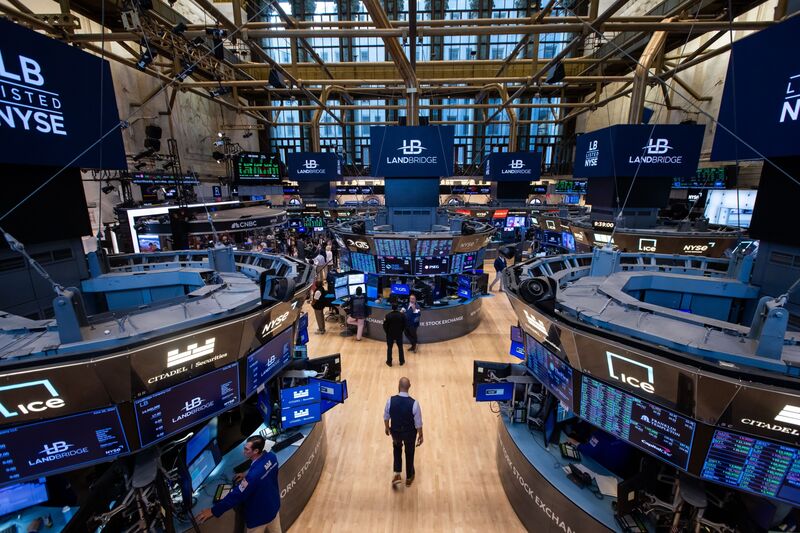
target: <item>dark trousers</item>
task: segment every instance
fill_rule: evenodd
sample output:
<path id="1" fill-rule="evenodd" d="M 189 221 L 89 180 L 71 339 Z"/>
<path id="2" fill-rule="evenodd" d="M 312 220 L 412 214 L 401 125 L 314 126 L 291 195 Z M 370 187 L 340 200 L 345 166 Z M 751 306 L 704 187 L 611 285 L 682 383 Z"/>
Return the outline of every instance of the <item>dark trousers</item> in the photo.
<path id="1" fill-rule="evenodd" d="M 405 446 L 406 474 L 407 479 L 414 477 L 415 473 L 414 462 L 416 429 L 415 431 L 398 433 L 392 432 L 393 446 L 393 472 L 398 473 L 402 472 L 402 451 Z"/>
<path id="2" fill-rule="evenodd" d="M 397 343 L 399 355 L 399 361 L 404 364 L 404 355 L 402 334 L 398 337 L 392 337 L 387 335 L 387 362 L 392 362 L 392 356 L 393 344 Z"/>
<path id="3" fill-rule="evenodd" d="M 411 345 L 411 349 L 415 349 L 417 345 L 418 341 L 417 328 L 416 326 L 410 326 L 405 329 L 405 335 L 409 340 Z"/>

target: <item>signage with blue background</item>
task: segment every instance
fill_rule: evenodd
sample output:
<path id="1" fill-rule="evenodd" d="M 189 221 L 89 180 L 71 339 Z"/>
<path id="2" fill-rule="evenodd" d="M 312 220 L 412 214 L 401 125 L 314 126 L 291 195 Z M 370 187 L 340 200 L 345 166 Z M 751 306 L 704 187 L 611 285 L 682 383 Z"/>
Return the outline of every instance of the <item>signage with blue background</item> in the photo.
<path id="1" fill-rule="evenodd" d="M 41 165 L 115 169 L 126 169 L 127 164 L 119 125 L 120 121 L 109 64 L 100 58 L 6 20 L 0 20 L 0 33 L 3 37 L 0 47 L 0 145 L 4 146 L 0 154 L 0 163 L 31 164 L 31 154 L 35 152 L 35 163 Z"/>
<path id="2" fill-rule="evenodd" d="M 292 408 L 298 406 L 320 402 L 321 396 L 320 386 L 319 381 L 302 386 L 285 389 L 280 390 L 281 405 L 281 409 Z"/>
<path id="3" fill-rule="evenodd" d="M 376 177 L 399 178 L 444 177 L 453 175 L 454 147 L 454 126 L 372 126 L 370 130 L 370 157 L 371 175 Z"/>
<path id="4" fill-rule="evenodd" d="M 311 152 L 294 152 L 286 154 L 286 159 L 288 171 L 288 179 L 299 182 L 308 181 L 335 181 L 341 178 L 342 174 L 342 170 L 341 159 L 339 155 L 333 152 L 323 152 L 319 153 Z"/>
<path id="5" fill-rule="evenodd" d="M 575 177 L 659 177 L 692 176 L 696 171 L 702 146 L 704 125 L 616 125 L 579 135 L 576 142 L 576 153 L 573 173 Z"/>
<path id="6" fill-rule="evenodd" d="M 759 159 L 763 156 L 768 157 L 792 156 L 800 154 L 800 146 L 797 141 L 800 136 L 800 56 L 792 53 L 776 53 L 796 41 L 800 31 L 800 18 L 794 17 L 735 42 L 732 47 L 711 154 L 711 161 L 730 161 L 740 159 Z M 759 155 L 728 132 L 726 128 L 758 151 Z"/>
<path id="7" fill-rule="evenodd" d="M 501 383 L 481 383 L 477 384 L 476 397 L 476 401 L 481 402 L 490 401 L 509 401 L 513 399 L 514 384 L 505 382 Z"/>
<path id="8" fill-rule="evenodd" d="M 320 421 L 321 415 L 321 407 L 320 403 L 315 403 L 294 407 L 282 408 L 281 415 L 281 425 L 283 429 L 299 426 Z"/>
<path id="9" fill-rule="evenodd" d="M 489 155 L 485 161 L 484 168 L 484 178 L 490 181 L 522 181 L 527 182 L 539 180 L 541 173 L 541 154 L 537 152 L 494 152 Z"/>

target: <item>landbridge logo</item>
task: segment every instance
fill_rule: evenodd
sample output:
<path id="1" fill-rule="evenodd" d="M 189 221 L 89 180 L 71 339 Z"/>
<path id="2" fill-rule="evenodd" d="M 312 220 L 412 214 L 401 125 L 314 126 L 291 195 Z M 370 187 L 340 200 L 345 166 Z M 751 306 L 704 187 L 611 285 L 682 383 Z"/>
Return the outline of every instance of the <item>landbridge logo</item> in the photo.
<path id="1" fill-rule="evenodd" d="M 300 174 L 323 174 L 326 172 L 325 169 L 320 166 L 317 160 L 313 159 L 306 159 L 303 164 L 303 168 L 296 171 Z"/>
<path id="2" fill-rule="evenodd" d="M 648 145 L 642 147 L 651 155 L 659 155 L 666 154 L 668 151 L 673 149 L 673 147 L 669 146 L 669 142 L 668 139 L 658 138 L 654 144 L 653 139 L 648 139 Z"/>
<path id="3" fill-rule="evenodd" d="M 39 63 L 31 58 L 19 54 L 15 59 L 19 67 L 17 73 L 11 70 L 14 56 L 4 58 L 0 52 L 0 125 L 13 129 L 20 128 L 28 131 L 33 130 L 45 134 L 68 135 L 65 126 L 60 93 L 44 90 L 46 81 Z"/>
<path id="4" fill-rule="evenodd" d="M 8 391 L 14 391 L 41 386 L 49 393 L 50 397 L 44 400 L 37 400 L 19 403 L 15 406 L 17 410 L 10 409 L 0 400 L 0 412 L 5 418 L 9 418 L 17 416 L 21 413 L 25 415 L 44 411 L 48 409 L 55 409 L 65 407 L 65 401 L 60 397 L 58 392 L 48 379 L 39 380 L 10 385 L 0 386 L 0 399 L 2 398 L 2 393 Z"/>
<path id="5" fill-rule="evenodd" d="M 641 155 L 629 156 L 629 164 L 682 164 L 682 155 L 666 155 L 668 151 L 675 149 L 669 143 L 669 139 L 661 138 L 655 139 L 650 138 L 647 145 L 642 148 L 647 155 Z"/>
<path id="6" fill-rule="evenodd" d="M 186 402 L 184 406 L 181 410 L 185 412 L 188 412 L 202 405 L 203 401 L 202 397 L 196 397 L 191 400 Z"/>
<path id="7" fill-rule="evenodd" d="M 49 444 L 44 444 L 42 450 L 37 453 L 44 457 L 37 457 L 32 460 L 28 460 L 29 466 L 36 466 L 41 464 L 59 460 L 65 458 L 84 454 L 89 452 L 88 447 L 82 447 L 78 448 L 75 444 L 71 444 L 64 441 L 56 441 Z"/>
<path id="8" fill-rule="evenodd" d="M 401 146 L 395 149 L 402 152 L 403 156 L 386 157 L 386 164 L 438 164 L 438 156 L 434 155 L 422 156 L 424 150 L 429 150 L 422 145 L 422 141 L 418 139 L 403 139 Z"/>
<path id="9" fill-rule="evenodd" d="M 305 169 L 315 169 L 319 166 L 316 160 L 305 160 L 304 165 Z"/>
<path id="10" fill-rule="evenodd" d="M 783 105 L 780 117 L 780 123 L 784 123 L 788 119 L 792 121 L 797 121 L 800 116 L 800 74 L 789 77 L 784 98 Z"/>
<path id="11" fill-rule="evenodd" d="M 422 154 L 423 150 L 427 150 L 427 148 L 423 147 L 421 140 L 415 139 L 411 139 L 407 141 L 404 139 L 401 146 L 396 150 L 401 150 L 404 155 L 417 155 Z"/>
<path id="12" fill-rule="evenodd" d="M 508 169 L 502 170 L 502 174 L 532 174 L 532 168 L 527 168 L 522 159 L 517 159 L 510 161 Z"/>

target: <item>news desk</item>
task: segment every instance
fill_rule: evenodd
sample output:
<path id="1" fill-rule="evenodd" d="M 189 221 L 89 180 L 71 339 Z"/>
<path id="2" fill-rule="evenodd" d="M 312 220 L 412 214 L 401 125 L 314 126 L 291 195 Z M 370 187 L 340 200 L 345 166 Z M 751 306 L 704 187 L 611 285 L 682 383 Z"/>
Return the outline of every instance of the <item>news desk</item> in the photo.
<path id="1" fill-rule="evenodd" d="M 313 494 L 323 469 L 327 453 L 324 419 L 318 423 L 292 428 L 289 432 L 298 431 L 306 437 L 298 446 L 290 445 L 277 453 L 279 468 L 278 480 L 281 493 L 281 504 L 280 513 L 282 529 L 286 531 L 298 517 Z M 233 468 L 245 461 L 242 451 L 244 441 L 224 455 L 221 461 L 194 495 L 196 499 L 192 510 L 195 515 L 204 509 L 212 506 L 217 487 L 221 483 L 232 484 Z M 213 518 L 200 526 L 200 531 L 206 533 L 216 533 L 222 531 L 235 532 L 234 525 L 236 521 L 235 511 L 231 510 L 219 518 Z M 190 522 L 176 522 L 176 530 L 181 531 L 193 531 Z M 265 428 L 261 426 L 254 434 Z"/>

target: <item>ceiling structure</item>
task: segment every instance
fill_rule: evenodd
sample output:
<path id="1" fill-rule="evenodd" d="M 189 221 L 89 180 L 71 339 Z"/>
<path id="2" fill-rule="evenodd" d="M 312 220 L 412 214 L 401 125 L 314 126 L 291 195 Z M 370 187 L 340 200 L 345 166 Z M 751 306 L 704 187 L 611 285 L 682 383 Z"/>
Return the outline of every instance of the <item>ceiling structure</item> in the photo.
<path id="1" fill-rule="evenodd" d="M 640 16 L 621 15 L 634 0 L 616 0 L 601 9 L 598 0 L 542 0 L 540 4 L 519 0 L 286 0 L 235 0 L 228 2 L 198 0 L 59 0 L 60 13 L 37 13 L 20 0 L 4 0 L 0 13 L 20 23 L 134 68 L 148 50 L 151 58 L 138 68 L 168 84 L 172 102 L 179 91 L 190 91 L 264 124 L 261 142 L 273 150 L 338 150 L 351 167 L 368 166 L 368 125 L 395 124 L 404 118 L 412 126 L 425 116 L 431 123 L 456 125 L 457 169 L 468 176 L 486 153 L 495 149 L 542 150 L 547 172 L 569 172 L 576 116 L 630 95 L 630 121 L 640 121 L 646 86 L 672 79 L 698 100 L 706 98 L 680 79 L 680 72 L 727 51 L 730 45 L 710 47 L 730 30 L 759 30 L 773 21 L 744 22 L 732 20 L 763 0 L 665 0 Z M 670 53 L 706 33 L 713 38 L 688 55 Z M 85 31 L 75 15 L 81 15 L 107 28 L 102 34 Z M 623 83 L 617 92 L 601 100 L 603 88 L 611 83 Z M 785 15 L 784 1 L 775 12 L 776 20 Z"/>

